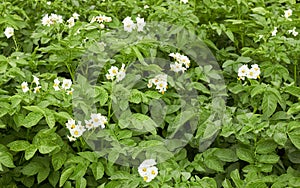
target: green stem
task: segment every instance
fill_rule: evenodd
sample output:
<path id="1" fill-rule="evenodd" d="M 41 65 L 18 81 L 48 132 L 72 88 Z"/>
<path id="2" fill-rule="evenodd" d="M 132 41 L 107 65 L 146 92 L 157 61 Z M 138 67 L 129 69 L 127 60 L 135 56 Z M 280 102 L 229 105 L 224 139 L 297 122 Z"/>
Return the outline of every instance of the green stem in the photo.
<path id="1" fill-rule="evenodd" d="M 111 113 L 112 101 L 112 97 L 111 97 L 113 93 L 113 81 L 111 84 L 111 94 L 109 99 L 108 108 L 108 114 L 107 119 L 108 117 L 108 122 L 109 122 L 112 115 Z"/>
<path id="2" fill-rule="evenodd" d="M 15 36 L 13 36 L 13 40 L 15 45 L 15 51 L 18 52 L 19 50 L 19 48 L 17 42 L 15 38 Z"/>
<path id="3" fill-rule="evenodd" d="M 297 60 L 294 65 L 294 79 L 295 83 L 294 83 L 296 87 L 297 85 Z"/>

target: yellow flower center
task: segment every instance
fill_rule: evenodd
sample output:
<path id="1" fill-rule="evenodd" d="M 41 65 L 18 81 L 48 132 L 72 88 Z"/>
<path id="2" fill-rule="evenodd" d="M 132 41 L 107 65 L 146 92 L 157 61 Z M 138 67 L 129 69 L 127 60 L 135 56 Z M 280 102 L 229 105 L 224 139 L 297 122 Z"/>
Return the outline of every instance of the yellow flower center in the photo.
<path id="1" fill-rule="evenodd" d="M 148 170 L 145 168 L 143 168 L 142 171 L 145 172 Z"/>
<path id="2" fill-rule="evenodd" d="M 147 181 L 149 179 L 147 178 L 149 177 L 145 176 L 143 177 L 144 181 Z"/>
<path id="3" fill-rule="evenodd" d="M 74 134 L 77 135 L 80 133 L 76 130 L 75 132 L 74 130 Z"/>
<path id="4" fill-rule="evenodd" d="M 151 172 L 152 175 L 155 175 L 156 173 L 153 169 Z"/>
<path id="5" fill-rule="evenodd" d="M 75 128 L 75 124 L 72 124 L 71 127 L 71 129 L 74 129 Z"/>
<path id="6" fill-rule="evenodd" d="M 94 118 L 94 122 L 98 122 L 100 120 L 98 118 Z"/>

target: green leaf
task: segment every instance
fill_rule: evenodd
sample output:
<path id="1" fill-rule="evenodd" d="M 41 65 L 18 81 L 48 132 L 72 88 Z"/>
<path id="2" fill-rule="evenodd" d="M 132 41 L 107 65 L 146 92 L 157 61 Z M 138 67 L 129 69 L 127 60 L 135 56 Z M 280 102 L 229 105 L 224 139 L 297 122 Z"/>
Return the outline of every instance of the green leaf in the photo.
<path id="1" fill-rule="evenodd" d="M 272 93 L 265 92 L 263 98 L 262 105 L 263 113 L 266 117 L 270 117 L 275 111 L 277 106 L 277 97 Z"/>
<path id="2" fill-rule="evenodd" d="M 44 116 L 40 113 L 32 112 L 30 112 L 25 118 L 22 123 L 23 123 L 23 126 L 27 128 L 29 128 L 38 124 L 38 123 L 43 117 Z"/>
<path id="3" fill-rule="evenodd" d="M 25 159 L 28 160 L 33 157 L 35 153 L 37 150 L 36 146 L 34 145 L 30 145 L 27 149 L 26 147 L 25 154 Z"/>
<path id="4" fill-rule="evenodd" d="M 133 113 L 130 119 L 130 120 L 134 128 L 141 131 L 151 132 L 152 134 L 156 134 L 156 127 L 158 127 L 156 123 L 148 116 L 140 113 L 135 113 L 134 115 Z"/>
<path id="5" fill-rule="evenodd" d="M 44 113 L 46 121 L 49 127 L 49 128 L 53 128 L 55 125 L 55 121 L 56 123 L 55 118 L 55 117 L 52 111 L 48 110 L 47 110 L 45 114 Z"/>
<path id="6" fill-rule="evenodd" d="M 296 97 L 300 98 L 300 88 L 295 86 L 287 86 L 289 87 L 285 87 L 284 90 L 286 92 Z"/>
<path id="7" fill-rule="evenodd" d="M 299 128 L 294 130 L 293 131 L 288 133 L 288 135 L 292 143 L 299 149 L 300 149 L 300 130 Z"/>
<path id="8" fill-rule="evenodd" d="M 24 167 L 21 171 L 24 175 L 31 176 L 35 175 L 36 174 L 41 170 L 44 170 L 42 165 L 38 162 L 34 161 L 31 161 L 29 164 Z"/>
<path id="9" fill-rule="evenodd" d="M 300 112 L 300 103 L 296 103 L 294 104 L 288 109 L 287 114 L 289 115 L 293 114 L 298 113 Z"/>
<path id="10" fill-rule="evenodd" d="M 30 145 L 31 144 L 27 141 L 23 140 L 16 140 L 18 141 L 14 141 L 10 143 L 7 145 L 10 149 L 10 150 L 15 151 L 23 151 L 27 149 Z"/>
<path id="11" fill-rule="evenodd" d="M 242 160 L 246 161 L 250 163 L 254 163 L 254 159 L 253 152 L 249 149 L 242 147 L 238 147 L 236 151 L 238 158 Z"/>
<path id="12" fill-rule="evenodd" d="M 97 86 L 95 88 L 95 93 L 96 97 L 99 101 L 101 106 L 106 105 L 104 104 L 108 101 L 108 97 L 109 97 L 107 92 L 104 88 Z"/>
<path id="13" fill-rule="evenodd" d="M 104 167 L 101 162 L 96 162 L 98 163 L 93 163 L 89 166 L 91 169 L 96 180 L 101 179 L 103 177 L 104 173 Z"/>
<path id="14" fill-rule="evenodd" d="M 118 171 L 114 173 L 109 179 L 114 180 L 123 180 L 132 179 L 132 175 L 129 173 L 125 171 Z"/>
<path id="15" fill-rule="evenodd" d="M 282 146 L 284 146 L 287 140 L 287 136 L 286 133 L 279 132 L 275 132 L 277 133 L 274 133 L 273 138 L 276 143 Z"/>
<path id="16" fill-rule="evenodd" d="M 91 162 L 96 162 L 98 159 L 98 157 L 96 153 L 88 151 L 84 152 L 80 152 L 77 154 Z"/>
<path id="17" fill-rule="evenodd" d="M 61 151 L 52 155 L 52 164 L 55 171 L 59 170 L 63 165 L 67 159 L 67 153 L 63 151 Z"/>
<path id="18" fill-rule="evenodd" d="M 0 163 L 5 166 L 10 168 L 14 168 L 15 166 L 13 162 L 13 158 L 12 154 L 9 153 L 9 152 L 2 150 L 0 152 Z"/>
<path id="19" fill-rule="evenodd" d="M 277 163 L 279 159 L 279 156 L 278 156 L 274 154 L 270 155 L 257 155 L 256 157 L 258 161 L 262 163 L 273 164 Z"/>
<path id="20" fill-rule="evenodd" d="M 240 179 L 240 175 L 238 169 L 236 169 L 230 173 L 230 176 L 233 181 L 235 184 L 237 188 L 244 188 L 244 184 L 242 180 Z"/>
<path id="21" fill-rule="evenodd" d="M 215 151 L 214 155 L 220 159 L 221 161 L 228 162 L 234 162 L 238 160 L 238 158 L 235 151 L 232 150 L 234 149 L 223 149 L 219 148 Z"/>
<path id="22" fill-rule="evenodd" d="M 263 139 L 261 140 L 257 143 L 256 152 L 260 154 L 268 154 L 274 152 L 275 152 L 276 147 L 277 149 L 277 144 L 272 140 L 265 140 Z"/>
<path id="23" fill-rule="evenodd" d="M 229 39 L 233 42 L 234 42 L 234 36 L 231 30 L 226 30 L 225 32 Z"/>
<path id="24" fill-rule="evenodd" d="M 38 184 L 39 184 L 45 180 L 49 175 L 50 174 L 50 170 L 49 166 L 45 167 L 45 166 L 40 170 L 39 171 L 37 177 Z"/>
<path id="25" fill-rule="evenodd" d="M 71 167 L 66 169 L 62 172 L 59 182 L 59 187 L 62 187 L 69 178 L 73 172 L 74 170 L 74 166 Z"/>
<path id="26" fill-rule="evenodd" d="M 223 172 L 224 171 L 223 166 L 224 164 L 216 157 L 209 157 L 204 160 L 204 164 L 209 168 L 215 170 L 219 172 Z"/>
<path id="27" fill-rule="evenodd" d="M 253 60 L 249 57 L 245 57 L 241 56 L 235 61 L 242 63 L 247 63 Z"/>
<path id="28" fill-rule="evenodd" d="M 77 179 L 76 182 L 76 188 L 86 188 L 87 183 L 86 179 L 82 177 L 82 178 Z"/>

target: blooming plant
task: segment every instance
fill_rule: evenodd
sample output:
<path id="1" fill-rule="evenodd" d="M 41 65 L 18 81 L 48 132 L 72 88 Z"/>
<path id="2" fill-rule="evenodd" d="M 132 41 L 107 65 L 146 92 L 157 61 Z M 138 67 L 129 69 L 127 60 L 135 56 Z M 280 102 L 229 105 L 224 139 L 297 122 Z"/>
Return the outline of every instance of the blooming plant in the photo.
<path id="1" fill-rule="evenodd" d="M 1 10 L 0 73 L 0 187 L 63 187 L 134 188 L 138 187 L 165 188 L 174 187 L 223 188 L 267 188 L 300 187 L 300 130 L 299 23 L 299 3 L 294 0 L 226 0 L 214 1 L 172 0 L 156 1 L 114 0 L 64 1 L 4 0 L 0 5 Z"/>

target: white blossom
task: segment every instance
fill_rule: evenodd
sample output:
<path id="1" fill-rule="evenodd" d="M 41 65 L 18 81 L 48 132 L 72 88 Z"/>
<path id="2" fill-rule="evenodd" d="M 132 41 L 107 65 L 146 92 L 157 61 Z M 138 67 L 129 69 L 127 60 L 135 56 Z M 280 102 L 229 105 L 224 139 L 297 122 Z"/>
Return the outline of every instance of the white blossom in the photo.
<path id="1" fill-rule="evenodd" d="M 8 38 L 12 37 L 14 34 L 14 29 L 11 27 L 7 27 L 4 32 L 5 36 Z"/>
<path id="2" fill-rule="evenodd" d="M 21 88 L 24 93 L 28 92 L 29 91 L 28 84 L 27 82 L 23 82 L 21 85 Z"/>

